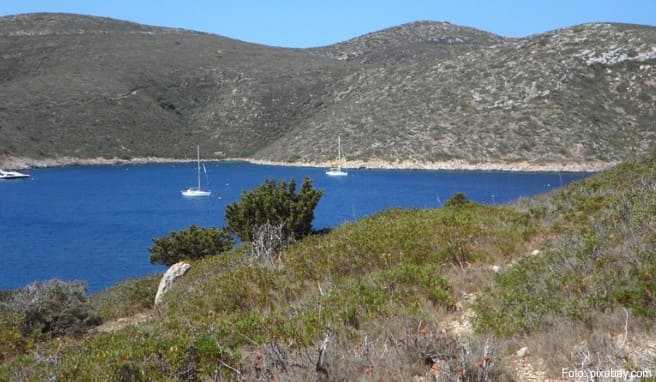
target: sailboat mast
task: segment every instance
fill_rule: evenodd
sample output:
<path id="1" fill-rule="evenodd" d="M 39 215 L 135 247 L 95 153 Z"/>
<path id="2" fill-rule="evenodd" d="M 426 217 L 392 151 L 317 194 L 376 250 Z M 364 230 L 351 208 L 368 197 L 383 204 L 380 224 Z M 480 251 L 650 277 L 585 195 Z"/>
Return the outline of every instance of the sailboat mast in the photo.
<path id="1" fill-rule="evenodd" d="M 200 156 L 199 145 L 197 145 L 197 172 L 198 186 L 198 190 L 202 189 L 201 188 L 200 179 Z"/>

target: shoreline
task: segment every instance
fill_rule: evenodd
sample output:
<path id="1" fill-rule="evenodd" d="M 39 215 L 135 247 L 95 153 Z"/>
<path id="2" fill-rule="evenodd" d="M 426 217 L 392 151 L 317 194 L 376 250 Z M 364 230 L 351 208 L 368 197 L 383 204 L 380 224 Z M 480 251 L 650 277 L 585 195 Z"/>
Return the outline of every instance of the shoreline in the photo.
<path id="1" fill-rule="evenodd" d="M 372 169 L 407 170 L 497 171 L 522 172 L 596 172 L 608 169 L 618 164 L 620 162 L 587 162 L 565 163 L 532 163 L 524 161 L 516 162 L 495 162 L 473 163 L 461 160 L 457 160 L 438 162 L 424 162 L 408 161 L 390 162 L 377 160 L 375 161 L 348 161 L 343 164 L 344 169 L 357 169 L 361 168 Z M 184 159 L 153 157 L 141 157 L 128 159 L 114 158 L 81 158 L 69 157 L 38 159 L 23 157 L 1 157 L 0 162 L 0 168 L 5 169 L 23 170 L 33 168 L 46 168 L 72 166 L 125 165 L 180 163 L 196 162 L 196 159 Z M 207 162 L 244 162 L 259 165 L 324 168 L 330 167 L 331 162 L 291 162 L 273 161 L 249 158 L 227 158 L 225 159 L 202 159 Z"/>

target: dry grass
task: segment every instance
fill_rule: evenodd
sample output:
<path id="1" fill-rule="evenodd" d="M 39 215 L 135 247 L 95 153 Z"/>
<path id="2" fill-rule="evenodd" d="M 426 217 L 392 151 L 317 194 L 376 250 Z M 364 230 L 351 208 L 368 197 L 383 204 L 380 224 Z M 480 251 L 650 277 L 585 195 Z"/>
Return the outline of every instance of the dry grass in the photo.
<path id="1" fill-rule="evenodd" d="M 333 381 L 512 381 L 510 374 L 505 370 L 492 339 L 456 339 L 446 335 L 437 322 L 433 322 L 393 319 L 380 322 L 354 340 L 343 341 L 328 335 L 313 347 L 309 347 L 301 351 L 292 351 L 276 343 L 252 350 L 242 370 L 243 377 L 247 380 L 306 381 L 310 380 Z"/>

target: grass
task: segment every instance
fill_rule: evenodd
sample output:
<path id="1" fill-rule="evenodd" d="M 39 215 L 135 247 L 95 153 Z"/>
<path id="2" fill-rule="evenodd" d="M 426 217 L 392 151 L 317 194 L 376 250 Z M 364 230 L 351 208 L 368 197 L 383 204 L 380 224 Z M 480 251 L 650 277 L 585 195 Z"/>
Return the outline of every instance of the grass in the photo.
<path id="1" fill-rule="evenodd" d="M 154 275 L 123 281 L 91 297 L 92 304 L 104 322 L 131 316 L 149 310 L 153 308 L 155 296 L 161 275 Z"/>

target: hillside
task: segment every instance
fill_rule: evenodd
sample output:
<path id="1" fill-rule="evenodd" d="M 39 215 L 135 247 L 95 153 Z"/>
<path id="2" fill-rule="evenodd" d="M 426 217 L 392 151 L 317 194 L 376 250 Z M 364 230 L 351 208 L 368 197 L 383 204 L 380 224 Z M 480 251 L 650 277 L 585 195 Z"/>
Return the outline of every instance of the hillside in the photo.
<path id="1" fill-rule="evenodd" d="M 502 206 L 482 206 L 453 198 L 444 208 L 425 210 L 391 210 L 297 241 L 282 252 L 279 262 L 269 263 L 250 254 L 247 245 L 220 255 L 191 262 L 191 269 L 174 285 L 161 306 L 152 309 L 157 277 L 128 281 L 91 298 L 93 305 L 106 324 L 82 337 L 47 338 L 21 335 L 20 316 L 13 313 L 11 292 L 0 296 L 0 379 L 36 381 L 58 378 L 65 380 L 186 380 L 326 380 L 399 381 L 416 380 L 531 381 L 562 377 L 562 370 L 576 367 L 584 373 L 614 369 L 655 371 L 656 295 L 654 247 L 656 232 L 656 158 L 652 157 L 630 162 L 548 194 Z"/>
<path id="2" fill-rule="evenodd" d="M 347 41 L 324 47 L 309 49 L 313 53 L 339 60 L 352 61 L 364 64 L 391 64 L 410 63 L 419 61 L 450 58 L 472 50 L 502 42 L 503 38 L 493 34 L 467 27 L 463 27 L 444 22 L 419 21 L 391 28 L 357 37 Z"/>
<path id="3" fill-rule="evenodd" d="M 402 161 L 421 164 L 442 162 L 564 164 L 609 163 L 649 151 L 656 139 L 656 27 L 619 24 L 587 24 L 517 39 L 510 39 L 442 22 L 417 22 L 376 32 L 335 45 L 309 49 L 274 48 L 186 30 L 145 26 L 111 19 L 67 14 L 29 14 L 0 17 L 0 156 L 37 159 L 78 158 L 187 158 L 198 141 L 207 158 L 246 158 L 275 161 L 324 162 L 334 157 L 335 136 L 340 133 L 348 159 L 373 163 Z"/>

